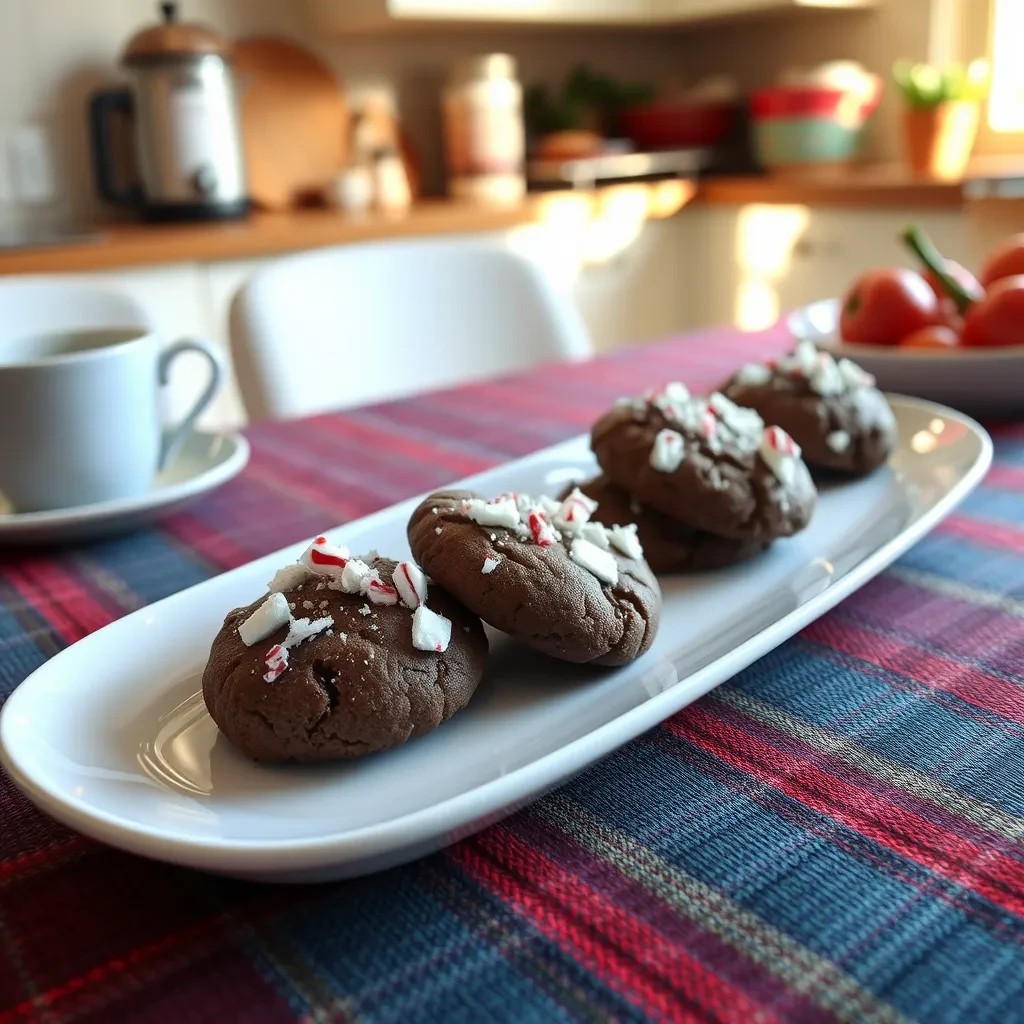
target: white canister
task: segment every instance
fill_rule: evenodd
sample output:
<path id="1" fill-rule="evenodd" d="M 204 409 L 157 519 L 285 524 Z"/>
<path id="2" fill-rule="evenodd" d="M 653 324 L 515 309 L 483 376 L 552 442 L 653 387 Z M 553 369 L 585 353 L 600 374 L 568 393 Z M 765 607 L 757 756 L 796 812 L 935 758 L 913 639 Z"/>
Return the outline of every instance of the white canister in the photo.
<path id="1" fill-rule="evenodd" d="M 522 87 L 517 79 L 515 59 L 505 54 L 489 54 L 460 61 L 453 68 L 443 95 L 443 115 L 451 194 L 455 197 L 491 202 L 517 202 L 525 193 L 524 160 L 525 152 Z"/>

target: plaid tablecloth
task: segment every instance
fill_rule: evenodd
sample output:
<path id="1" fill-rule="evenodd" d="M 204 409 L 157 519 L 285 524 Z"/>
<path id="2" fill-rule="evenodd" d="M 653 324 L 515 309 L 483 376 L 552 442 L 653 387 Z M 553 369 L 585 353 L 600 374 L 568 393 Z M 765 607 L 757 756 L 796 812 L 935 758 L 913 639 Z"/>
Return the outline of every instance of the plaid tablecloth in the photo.
<path id="1" fill-rule="evenodd" d="M 530 808 L 437 856 L 370 878 L 320 886 L 276 888 L 227 880 L 140 860 L 81 838 L 43 816 L 0 776 L 0 1022 L 556 1021 L 1024 1021 L 1024 423 L 995 428 L 996 462 L 982 489 L 892 569 L 746 672 Z M 579 432 L 617 395 L 679 376 L 704 389 L 749 355 L 781 349 L 786 339 L 775 331 L 756 336 L 708 332 L 574 366 L 549 367 L 506 379 L 347 413 L 249 429 L 254 457 L 240 478 L 155 529 L 92 545 L 0 556 L 0 698 L 55 652 L 124 613 L 320 530 Z"/>

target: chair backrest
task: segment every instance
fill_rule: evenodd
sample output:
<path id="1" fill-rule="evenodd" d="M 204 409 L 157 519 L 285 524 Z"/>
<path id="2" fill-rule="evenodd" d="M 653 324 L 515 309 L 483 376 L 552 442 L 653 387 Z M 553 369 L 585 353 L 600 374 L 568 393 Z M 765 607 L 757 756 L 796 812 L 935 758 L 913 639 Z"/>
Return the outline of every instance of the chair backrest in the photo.
<path id="1" fill-rule="evenodd" d="M 285 418 L 387 398 L 525 367 L 544 360 L 584 358 L 592 349 L 580 316 L 568 299 L 560 296 L 531 262 L 499 247 L 459 241 L 415 240 L 354 245 L 320 250 L 283 259 L 255 273 L 234 299 L 229 319 L 234 366 L 248 414 L 253 418 Z"/>
<path id="2" fill-rule="evenodd" d="M 105 328 L 153 328 L 152 318 L 137 302 L 127 295 L 71 276 L 17 276 L 0 278 L 0 347 L 6 338 L 12 341 L 44 333 L 69 330 L 89 330 Z"/>

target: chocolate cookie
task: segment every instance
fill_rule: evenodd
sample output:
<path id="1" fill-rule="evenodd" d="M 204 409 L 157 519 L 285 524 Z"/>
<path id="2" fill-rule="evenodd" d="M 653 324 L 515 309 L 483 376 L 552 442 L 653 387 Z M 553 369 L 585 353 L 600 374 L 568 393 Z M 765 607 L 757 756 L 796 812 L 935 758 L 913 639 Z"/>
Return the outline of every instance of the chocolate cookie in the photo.
<path id="1" fill-rule="evenodd" d="M 885 396 L 874 385 L 874 378 L 848 359 L 835 360 L 829 353 L 817 350 L 811 342 L 803 340 L 792 354 L 773 363 L 745 365 L 732 377 L 724 389 L 725 394 L 739 405 L 756 410 L 765 421 L 776 424 L 790 434 L 803 451 L 803 458 L 812 467 L 859 476 L 870 472 L 886 461 L 897 440 L 896 422 Z"/>
<path id="2" fill-rule="evenodd" d="M 270 585 L 271 593 L 248 606 L 230 611 L 213 644 L 203 678 L 203 695 L 212 718 L 233 744 L 253 759 L 273 761 L 311 761 L 354 757 L 391 747 L 428 732 L 467 705 L 482 676 L 489 646 L 480 620 L 439 587 L 427 582 L 416 566 L 374 556 L 362 562 L 318 537 L 301 562 L 280 571 Z"/>
<path id="3" fill-rule="evenodd" d="M 817 495 L 799 448 L 781 428 L 767 427 L 753 410 L 743 409 L 718 392 L 707 398 L 690 397 L 684 385 L 675 382 L 642 398 L 622 399 L 592 427 L 591 446 L 606 477 L 645 505 L 694 529 L 729 538 L 762 543 L 798 532 L 809 522 Z"/>
<path id="4" fill-rule="evenodd" d="M 492 626 L 549 655 L 571 662 L 618 666 L 637 657 L 651 647 L 658 625 L 661 603 L 659 586 L 646 562 L 633 525 L 620 525 L 610 529 L 588 520 L 594 504 L 577 492 L 560 503 L 550 498 L 508 494 L 488 502 L 470 492 L 440 492 L 427 497 L 412 514 L 408 529 L 411 551 L 424 570 Z"/>
<path id="5" fill-rule="evenodd" d="M 731 539 L 691 528 L 661 513 L 643 506 L 603 475 L 579 485 L 579 490 L 598 504 L 591 518 L 606 525 L 628 521 L 635 522 L 647 563 L 656 574 L 682 572 L 700 572 L 723 568 L 744 560 L 766 549 L 769 542 Z"/>

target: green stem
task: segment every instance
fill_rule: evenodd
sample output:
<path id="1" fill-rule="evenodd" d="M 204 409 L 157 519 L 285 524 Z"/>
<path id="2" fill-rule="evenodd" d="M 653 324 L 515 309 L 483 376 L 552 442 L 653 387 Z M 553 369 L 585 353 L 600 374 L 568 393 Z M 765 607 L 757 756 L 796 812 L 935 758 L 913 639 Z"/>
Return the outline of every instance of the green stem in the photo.
<path id="1" fill-rule="evenodd" d="M 945 259 L 939 252 L 927 235 L 917 225 L 908 225 L 901 234 L 901 239 L 911 250 L 925 267 L 933 273 L 949 296 L 953 299 L 959 313 L 963 316 L 973 303 L 973 299 L 957 281 L 947 272 Z"/>

